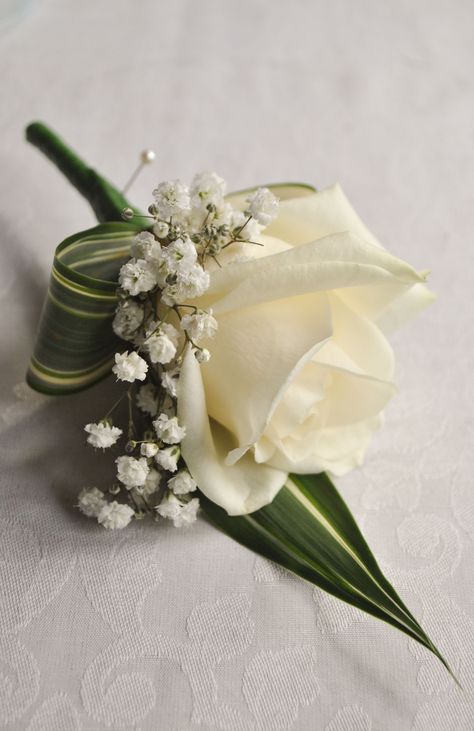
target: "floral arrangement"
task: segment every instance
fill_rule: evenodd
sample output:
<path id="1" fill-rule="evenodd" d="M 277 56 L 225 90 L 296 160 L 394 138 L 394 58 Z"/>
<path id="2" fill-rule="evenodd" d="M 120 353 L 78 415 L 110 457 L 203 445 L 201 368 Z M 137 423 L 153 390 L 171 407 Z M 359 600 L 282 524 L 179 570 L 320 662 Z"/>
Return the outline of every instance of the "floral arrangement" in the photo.
<path id="1" fill-rule="evenodd" d="M 373 432 L 382 425 L 384 408 L 393 394 L 394 357 L 385 335 L 434 299 L 424 283 L 426 276 L 386 251 L 362 223 L 338 185 L 320 192 L 305 184 L 280 184 L 227 195 L 225 181 L 215 173 L 199 173 L 188 186 L 177 180 L 157 184 L 147 215 L 140 212 L 106 179 L 89 167 L 45 125 L 33 122 L 27 129 L 27 139 L 45 153 L 91 204 L 100 225 L 67 238 L 56 249 L 50 284 L 27 377 L 32 388 L 53 395 L 80 392 L 111 373 L 123 388 L 117 402 L 84 427 L 90 447 L 114 452 L 115 469 L 107 486 L 82 488 L 77 507 L 107 529 L 122 529 L 136 519 L 170 520 L 177 528 L 193 523 L 199 511 L 220 529 L 244 545 L 347 602 L 393 625 L 429 649 L 450 668 L 383 574 L 330 477 L 341 475 L 361 463 Z M 115 415 L 126 405 L 127 418 L 122 423 Z M 142 165 L 155 156 L 148 150 L 142 156 Z"/>
<path id="2" fill-rule="evenodd" d="M 130 400 L 129 419 L 126 434 L 126 454 L 116 458 L 117 482 L 108 491 L 115 499 L 107 500 L 103 492 L 95 487 L 83 489 L 79 496 L 78 508 L 108 529 L 124 528 L 132 518 L 150 516 L 170 519 L 176 527 L 188 525 L 196 519 L 200 500 L 192 495 L 198 488 L 182 453 L 182 444 L 187 432 L 178 415 L 178 391 L 181 372 L 186 358 L 195 359 L 198 364 L 208 363 L 212 353 L 203 345 L 218 331 L 218 321 L 202 302 L 210 287 L 210 272 L 236 261 L 248 259 L 241 251 L 245 245 L 264 246 L 257 238 L 278 213 L 278 198 L 269 190 L 262 187 L 247 197 L 245 212 L 235 208 L 225 200 L 226 182 L 215 173 L 202 173 L 195 176 L 190 189 L 179 181 L 163 182 L 153 192 L 154 201 L 149 207 L 148 228 L 136 235 L 131 247 L 131 258 L 121 268 L 119 274 L 118 304 L 112 326 L 116 336 L 130 344 L 130 350 L 116 353 L 112 371 L 117 379 L 128 386 L 123 396 Z M 112 414 L 120 399 L 100 422 L 86 424 L 87 442 L 94 448 L 106 449 L 113 447 L 125 432 L 113 424 Z M 124 208 L 121 216 L 127 220 L 135 218 L 132 208 Z M 141 411 L 138 426 L 134 414 Z M 116 500 L 121 494 L 124 501 Z"/>

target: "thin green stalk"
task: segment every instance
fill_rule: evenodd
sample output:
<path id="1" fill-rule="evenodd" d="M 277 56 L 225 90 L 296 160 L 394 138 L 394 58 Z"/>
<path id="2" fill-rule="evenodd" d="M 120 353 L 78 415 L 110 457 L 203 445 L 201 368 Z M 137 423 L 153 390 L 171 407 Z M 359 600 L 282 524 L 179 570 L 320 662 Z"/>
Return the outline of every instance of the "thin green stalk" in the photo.
<path id="1" fill-rule="evenodd" d="M 90 204 L 99 222 L 118 221 L 122 220 L 121 213 L 125 207 L 131 208 L 136 214 L 141 215 L 140 211 L 132 206 L 126 197 L 113 185 L 93 169 L 72 150 L 64 141 L 47 126 L 40 122 L 32 122 L 26 129 L 26 139 L 43 153 L 64 175 L 69 181 Z"/>

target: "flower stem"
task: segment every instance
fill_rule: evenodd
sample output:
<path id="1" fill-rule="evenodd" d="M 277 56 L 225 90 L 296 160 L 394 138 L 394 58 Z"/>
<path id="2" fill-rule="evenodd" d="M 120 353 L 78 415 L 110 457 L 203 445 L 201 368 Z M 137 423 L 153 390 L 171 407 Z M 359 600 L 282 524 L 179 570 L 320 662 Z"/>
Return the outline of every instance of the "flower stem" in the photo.
<path id="1" fill-rule="evenodd" d="M 139 210 L 133 207 L 119 190 L 89 166 L 58 136 L 47 126 L 40 122 L 32 122 L 26 129 L 26 139 L 48 157 L 78 191 L 90 204 L 99 222 L 110 221 L 122 221 L 121 214 L 123 209 L 128 207 L 140 214 Z"/>

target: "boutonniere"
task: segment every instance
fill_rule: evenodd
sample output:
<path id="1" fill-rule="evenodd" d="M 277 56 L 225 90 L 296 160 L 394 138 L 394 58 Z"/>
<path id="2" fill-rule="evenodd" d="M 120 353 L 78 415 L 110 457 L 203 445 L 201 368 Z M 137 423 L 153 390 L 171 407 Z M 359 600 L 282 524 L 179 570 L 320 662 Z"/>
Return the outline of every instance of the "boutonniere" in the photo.
<path id="1" fill-rule="evenodd" d="M 49 289 L 27 378 L 34 389 L 52 395 L 82 391 L 107 376 L 117 379 L 121 392 L 106 414 L 93 412 L 85 430 L 87 444 L 111 454 L 110 480 L 106 485 L 84 486 L 76 501 L 79 509 L 106 529 L 124 529 L 133 520 L 171 521 L 178 528 L 192 524 L 200 510 L 212 523 L 242 544 L 354 606 L 388 622 L 432 651 L 449 670 L 446 662 L 385 577 L 332 480 L 360 464 L 374 431 L 381 426 L 384 408 L 393 394 L 394 355 L 385 335 L 433 300 L 424 283 L 425 275 L 383 249 L 362 222 L 338 185 L 319 192 L 308 184 L 277 184 L 228 195 L 224 179 L 214 173 L 198 173 L 188 186 L 179 180 L 160 182 L 152 192 L 146 213 L 139 211 L 115 187 L 88 166 L 45 126 L 37 122 L 27 127 L 27 139 L 46 154 L 90 203 L 100 224 L 69 237 L 56 248 Z M 153 152 L 144 152 L 141 165 L 153 159 Z"/>

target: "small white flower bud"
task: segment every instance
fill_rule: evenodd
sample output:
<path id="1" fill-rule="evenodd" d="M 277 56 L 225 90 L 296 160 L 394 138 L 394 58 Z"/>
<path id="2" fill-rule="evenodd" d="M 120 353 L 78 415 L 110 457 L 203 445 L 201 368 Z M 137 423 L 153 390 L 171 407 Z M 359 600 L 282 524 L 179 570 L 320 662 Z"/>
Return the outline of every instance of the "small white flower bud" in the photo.
<path id="1" fill-rule="evenodd" d="M 204 364 L 210 360 L 211 355 L 208 349 L 204 348 L 200 349 L 195 350 L 194 354 L 196 358 L 196 359 L 200 364 Z"/>
<path id="2" fill-rule="evenodd" d="M 140 451 L 142 456 L 149 458 L 153 457 L 157 453 L 159 448 L 158 447 L 155 443 L 148 442 L 146 443 L 142 443 L 141 446 Z"/>
<path id="3" fill-rule="evenodd" d="M 132 209 L 128 207 L 127 207 L 122 210 L 121 215 L 122 219 L 126 221 L 128 221 L 132 219 L 134 215 L 134 213 Z"/>
<path id="4" fill-rule="evenodd" d="M 153 231 L 154 233 L 159 239 L 163 239 L 167 237 L 169 232 L 169 226 L 166 222 L 162 221 L 158 221 L 153 227 Z"/>

